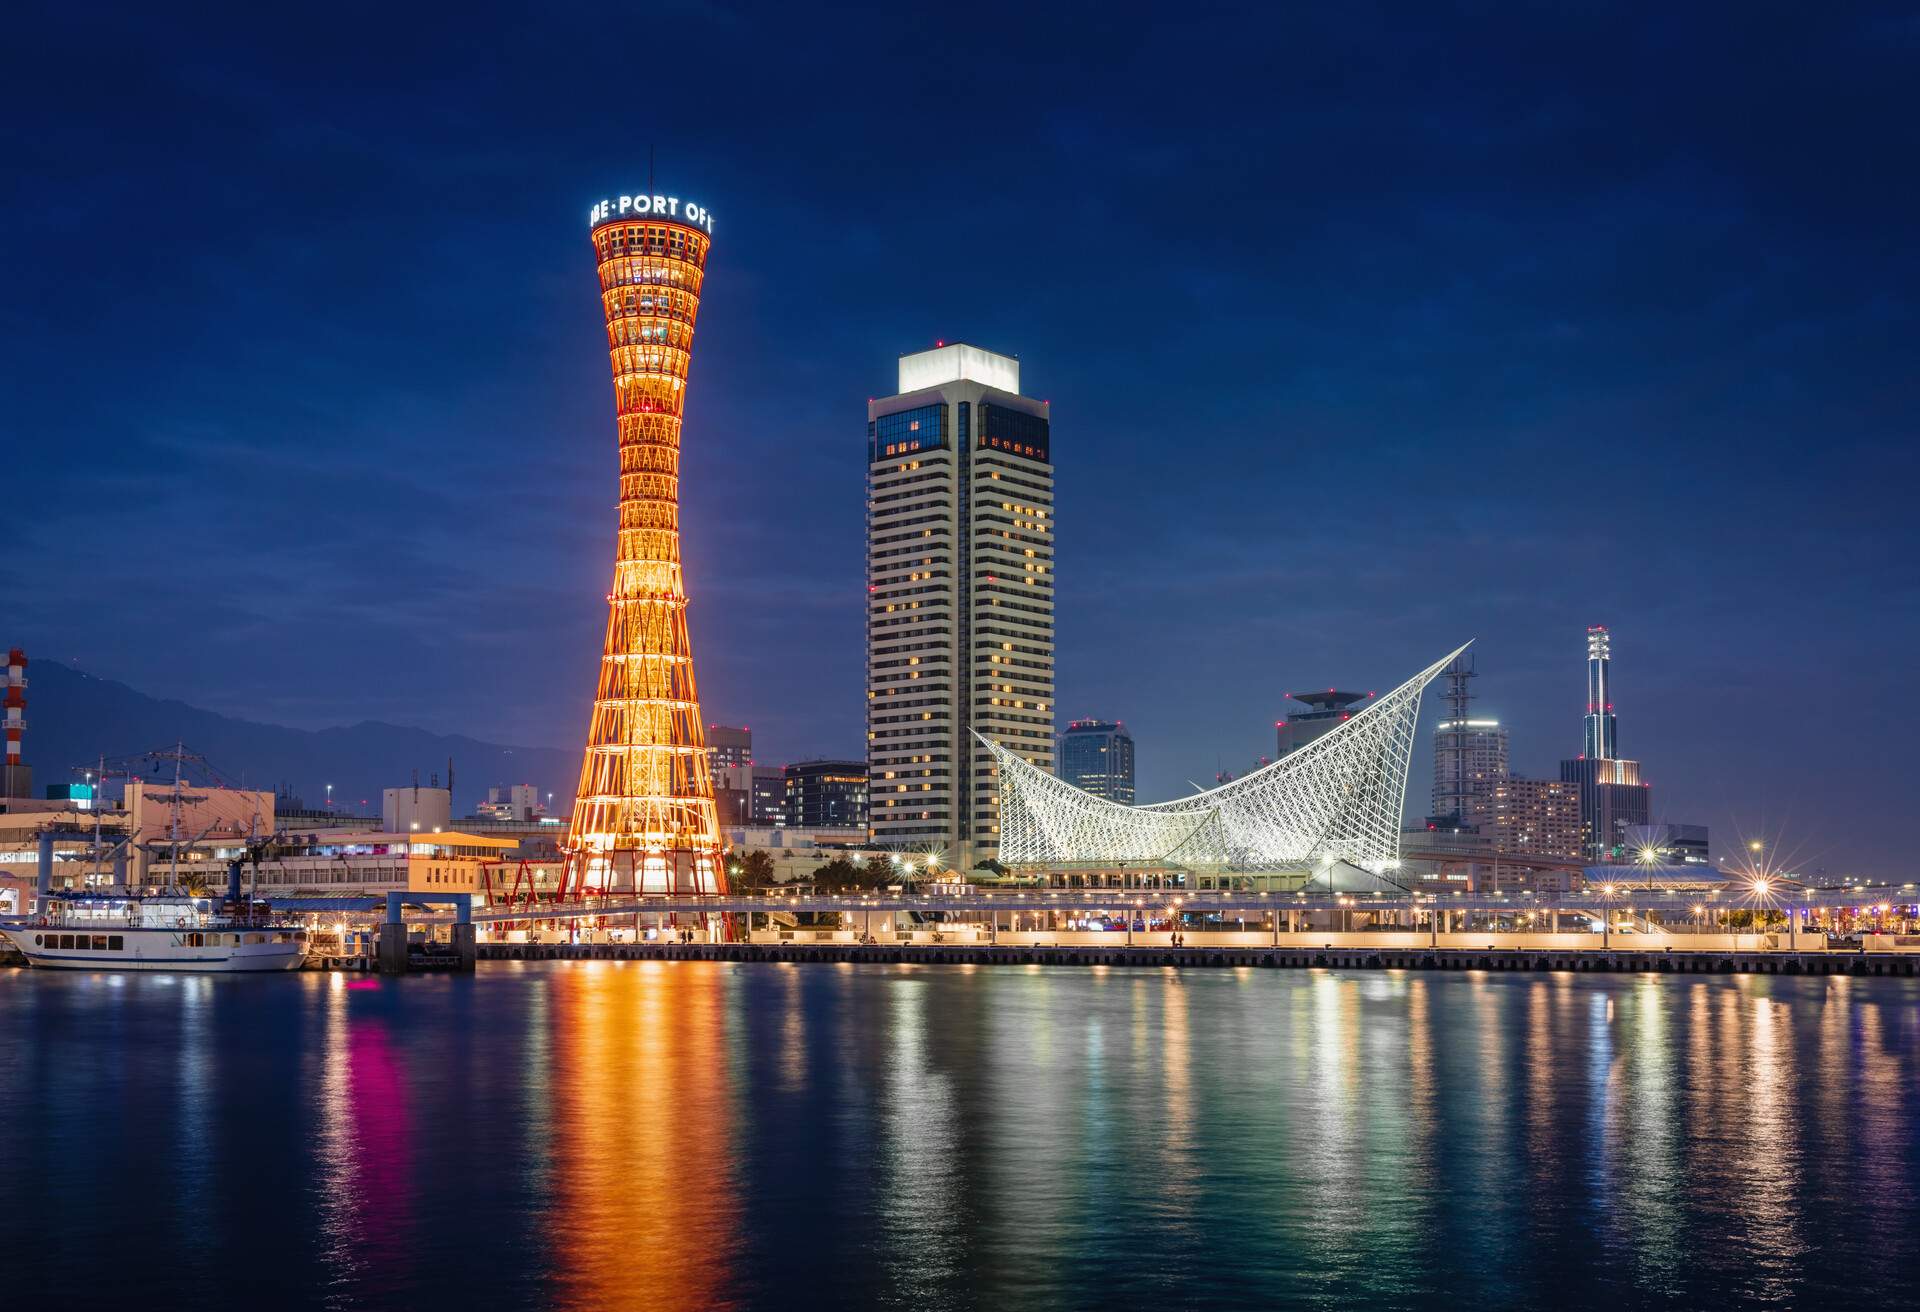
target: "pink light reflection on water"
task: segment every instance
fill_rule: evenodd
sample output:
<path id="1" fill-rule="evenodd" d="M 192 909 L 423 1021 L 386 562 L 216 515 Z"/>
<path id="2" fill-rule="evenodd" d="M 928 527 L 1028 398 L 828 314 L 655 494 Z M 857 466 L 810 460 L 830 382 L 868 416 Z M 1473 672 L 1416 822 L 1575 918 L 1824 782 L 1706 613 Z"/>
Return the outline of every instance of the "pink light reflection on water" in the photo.
<path id="1" fill-rule="evenodd" d="M 371 1288 L 391 1291 L 410 1276 L 416 1198 L 407 1151 L 412 1129 L 405 1070 L 384 1018 L 353 1014 L 347 991 L 381 987 L 377 981 L 351 981 L 330 991 L 326 1024 L 325 1067 L 320 1094 L 321 1166 L 317 1179 L 331 1298 L 351 1301 Z"/>

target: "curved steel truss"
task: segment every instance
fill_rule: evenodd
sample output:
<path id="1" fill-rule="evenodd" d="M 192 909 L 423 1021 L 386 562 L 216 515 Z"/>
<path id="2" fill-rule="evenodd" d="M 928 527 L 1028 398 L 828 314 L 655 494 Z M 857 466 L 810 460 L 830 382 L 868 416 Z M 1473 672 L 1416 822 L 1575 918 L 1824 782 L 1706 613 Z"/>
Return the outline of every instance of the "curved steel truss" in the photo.
<path id="1" fill-rule="evenodd" d="M 1145 806 L 1128 806 L 1092 796 L 983 737 L 998 767 L 1000 802 L 999 859 L 1009 865 L 1157 865 L 1243 869 L 1297 868 L 1343 861 L 1376 873 L 1397 863 L 1404 796 L 1423 689 L 1459 654 L 1456 650 L 1330 732 L 1284 758 L 1242 778 L 1192 796 Z"/>

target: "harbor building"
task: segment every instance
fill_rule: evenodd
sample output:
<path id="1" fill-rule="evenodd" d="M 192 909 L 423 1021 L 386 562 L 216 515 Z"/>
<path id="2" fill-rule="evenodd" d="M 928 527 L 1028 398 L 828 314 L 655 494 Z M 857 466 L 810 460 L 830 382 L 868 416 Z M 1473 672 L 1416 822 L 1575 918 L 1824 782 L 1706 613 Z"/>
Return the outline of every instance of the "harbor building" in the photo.
<path id="1" fill-rule="evenodd" d="M 1058 745 L 1059 774 L 1062 779 L 1093 796 L 1128 805 L 1135 801 L 1135 776 L 1134 743 L 1123 723 L 1088 719 L 1072 721 L 1060 735 Z"/>
<path id="2" fill-rule="evenodd" d="M 1128 805 L 1095 796 L 1005 747 L 981 738 L 999 764 L 1005 822 L 998 858 L 1004 866 L 1087 887 L 1176 887 L 1270 891 L 1405 891 L 1392 877 L 1400 865 L 1402 810 L 1423 689 L 1458 654 L 1458 650 L 1343 720 L 1302 749 L 1222 786 L 1155 804 Z"/>
<path id="3" fill-rule="evenodd" d="M 1018 360 L 966 344 L 941 345 L 899 359 L 896 394 L 868 402 L 868 770 L 871 841 L 888 849 L 934 853 L 947 865 L 966 870 L 997 853 L 1000 833 L 999 766 L 988 743 L 1045 772 L 1054 768 L 1054 485 L 1049 404 L 1022 394 Z"/>

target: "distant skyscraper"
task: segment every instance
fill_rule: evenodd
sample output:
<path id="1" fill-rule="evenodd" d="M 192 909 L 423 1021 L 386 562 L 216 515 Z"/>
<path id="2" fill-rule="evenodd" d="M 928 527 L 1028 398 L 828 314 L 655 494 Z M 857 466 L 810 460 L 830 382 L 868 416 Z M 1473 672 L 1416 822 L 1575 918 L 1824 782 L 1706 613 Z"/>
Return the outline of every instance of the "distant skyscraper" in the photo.
<path id="1" fill-rule="evenodd" d="M 1617 744 L 1617 727 L 1611 695 L 1610 666 L 1610 635 L 1603 625 L 1587 629 L 1587 708 L 1584 720 L 1584 753 L 1578 758 L 1561 761 L 1561 779 L 1579 786 L 1586 858 L 1598 862 L 1634 859 L 1629 848 L 1628 828 L 1650 823 L 1650 787 L 1642 782 L 1639 761 L 1613 757 Z"/>
<path id="2" fill-rule="evenodd" d="M 1122 723 L 1093 720 L 1071 721 L 1059 737 L 1058 776 L 1095 796 L 1130 805 L 1135 802 L 1134 742 Z"/>
<path id="3" fill-rule="evenodd" d="M 829 828 L 865 828 L 868 822 L 868 779 L 865 761 L 816 760 L 787 765 L 784 770 L 785 822 L 789 827 L 814 829 Z"/>
<path id="4" fill-rule="evenodd" d="M 1471 826 L 1480 824 L 1491 784 L 1509 777 L 1508 732 L 1497 720 L 1469 717 L 1469 703 L 1474 698 L 1467 685 L 1477 672 L 1463 655 L 1443 675 L 1449 685 L 1445 696 L 1450 714 L 1436 725 L 1434 744 L 1434 779 L 1431 818 L 1438 820 L 1454 819 L 1457 823 Z"/>
<path id="5" fill-rule="evenodd" d="M 898 394 L 868 404 L 868 761 L 872 839 L 877 845 L 910 850 L 939 849 L 948 862 L 966 869 L 998 850 L 998 796 L 992 757 L 972 738 L 975 731 L 1047 769 L 1054 764 L 1053 484 L 1049 405 L 1020 395 L 1019 361 L 963 344 L 943 345 L 899 359 Z"/>
<path id="6" fill-rule="evenodd" d="M 1329 688 L 1323 692 L 1289 693 L 1288 697 L 1312 708 L 1307 711 L 1291 715 L 1276 722 L 1277 753 L 1275 759 L 1283 758 L 1336 728 L 1359 712 L 1360 704 L 1375 696 L 1372 692 L 1345 691 Z"/>

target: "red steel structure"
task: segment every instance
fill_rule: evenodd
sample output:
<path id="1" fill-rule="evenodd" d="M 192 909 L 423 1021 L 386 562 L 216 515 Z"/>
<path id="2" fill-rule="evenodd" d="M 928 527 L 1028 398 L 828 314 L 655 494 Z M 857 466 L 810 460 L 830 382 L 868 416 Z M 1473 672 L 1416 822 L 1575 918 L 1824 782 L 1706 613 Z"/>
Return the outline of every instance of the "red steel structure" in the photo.
<path id="1" fill-rule="evenodd" d="M 568 867 L 561 886 L 577 893 L 718 894 L 726 891 L 718 821 L 689 639 L 679 533 L 679 449 L 691 344 L 711 237 L 697 224 L 704 211 L 665 206 L 665 198 L 637 197 L 595 207 L 591 235 L 597 259 L 616 403 L 619 464 L 618 543 L 602 664 L 568 842 Z"/>

